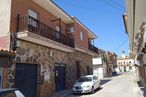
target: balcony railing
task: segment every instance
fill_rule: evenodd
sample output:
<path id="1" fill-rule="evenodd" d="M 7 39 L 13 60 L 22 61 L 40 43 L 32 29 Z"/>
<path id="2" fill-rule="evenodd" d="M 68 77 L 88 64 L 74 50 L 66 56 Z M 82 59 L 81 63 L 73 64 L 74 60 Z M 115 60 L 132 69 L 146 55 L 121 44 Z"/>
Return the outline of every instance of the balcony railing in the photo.
<path id="1" fill-rule="evenodd" d="M 93 51 L 97 53 L 98 53 L 98 48 L 94 46 L 91 44 L 88 45 L 89 50 Z"/>
<path id="2" fill-rule="evenodd" d="M 63 44 L 74 48 L 74 40 L 69 37 L 64 35 L 52 28 L 48 26 L 40 21 L 29 16 L 19 16 L 18 14 L 18 25 L 17 23 L 18 29 L 17 27 L 18 32 L 23 31 L 28 31 L 35 34 L 39 35 L 52 40 Z"/>

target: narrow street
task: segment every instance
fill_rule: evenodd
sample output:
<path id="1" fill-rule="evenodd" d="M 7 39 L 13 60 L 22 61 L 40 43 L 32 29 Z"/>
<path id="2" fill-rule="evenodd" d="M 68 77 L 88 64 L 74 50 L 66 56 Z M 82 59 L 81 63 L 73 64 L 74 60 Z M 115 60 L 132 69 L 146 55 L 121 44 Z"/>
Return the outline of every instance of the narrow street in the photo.
<path id="1" fill-rule="evenodd" d="M 123 74 L 107 79 L 101 81 L 101 82 L 103 85 L 102 84 L 101 89 L 98 89 L 97 92 L 96 90 L 94 94 L 82 94 L 84 95 L 76 94 L 72 94 L 67 97 L 136 97 L 137 94 L 136 93 L 133 79 L 133 74 L 131 73 L 126 73 L 124 74 Z"/>

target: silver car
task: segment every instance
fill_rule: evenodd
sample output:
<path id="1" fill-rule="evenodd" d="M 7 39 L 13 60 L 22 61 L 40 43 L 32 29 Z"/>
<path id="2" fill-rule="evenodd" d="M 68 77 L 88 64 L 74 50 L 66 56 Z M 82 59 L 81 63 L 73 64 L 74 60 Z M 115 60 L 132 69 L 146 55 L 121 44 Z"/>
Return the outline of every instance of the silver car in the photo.
<path id="1" fill-rule="evenodd" d="M 97 76 L 91 75 L 86 75 L 88 76 L 83 76 L 77 81 L 76 82 L 73 87 L 74 94 L 75 93 L 94 93 L 94 90 L 100 87 L 100 81 Z"/>
<path id="2" fill-rule="evenodd" d="M 19 90 L 15 89 L 0 89 L 0 97 L 25 97 Z"/>

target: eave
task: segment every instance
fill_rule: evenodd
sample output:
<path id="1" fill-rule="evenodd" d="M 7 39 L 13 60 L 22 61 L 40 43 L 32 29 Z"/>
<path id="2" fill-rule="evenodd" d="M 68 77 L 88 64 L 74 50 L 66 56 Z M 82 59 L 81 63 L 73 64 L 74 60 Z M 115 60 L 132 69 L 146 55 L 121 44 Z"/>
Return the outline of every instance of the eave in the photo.
<path id="1" fill-rule="evenodd" d="M 42 7 L 46 10 L 51 13 L 58 18 L 62 18 L 61 19 L 64 23 L 71 24 L 69 23 L 74 23 L 74 20 L 69 16 L 71 15 L 69 15 L 62 9 L 51 0 L 31 0 L 33 1 Z"/>

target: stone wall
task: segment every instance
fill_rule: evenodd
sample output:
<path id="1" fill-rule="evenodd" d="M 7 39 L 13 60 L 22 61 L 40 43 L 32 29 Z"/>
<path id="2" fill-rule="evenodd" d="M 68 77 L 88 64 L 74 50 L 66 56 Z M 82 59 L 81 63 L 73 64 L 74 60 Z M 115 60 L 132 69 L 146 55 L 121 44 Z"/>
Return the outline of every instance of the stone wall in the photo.
<path id="1" fill-rule="evenodd" d="M 56 63 L 59 63 L 66 64 L 66 88 L 71 88 L 73 84 L 77 79 L 76 75 L 77 75 L 76 65 L 76 61 L 80 61 L 80 67 L 81 75 L 86 75 L 87 73 L 87 68 L 85 67 L 89 66 L 90 72 L 91 75 L 92 73 L 92 56 L 89 55 L 78 51 L 72 52 L 65 52 L 47 47 L 40 45 L 27 42 L 23 41 L 21 41 L 21 48 L 19 48 L 17 49 L 16 62 L 23 63 L 29 63 L 38 64 L 40 69 L 40 75 L 38 75 L 42 77 L 43 81 L 42 84 L 38 84 L 37 87 L 37 92 L 38 97 L 50 97 L 55 93 L 55 89 L 54 72 L 54 68 Z M 37 79 L 40 80 L 42 79 Z"/>
<path id="2" fill-rule="evenodd" d="M 87 66 L 89 66 L 90 72 L 91 75 L 93 73 L 92 62 L 92 56 L 89 55 L 78 51 L 74 51 L 76 52 L 70 53 L 68 55 L 68 59 L 69 63 L 67 67 L 67 76 L 66 74 L 67 78 L 67 79 L 66 83 L 67 81 L 66 85 L 69 86 L 66 88 L 72 88 L 72 86 L 75 82 L 77 79 L 77 72 L 76 61 L 79 61 L 80 63 L 80 72 L 81 76 L 84 75 L 88 74 L 87 73 Z"/>

